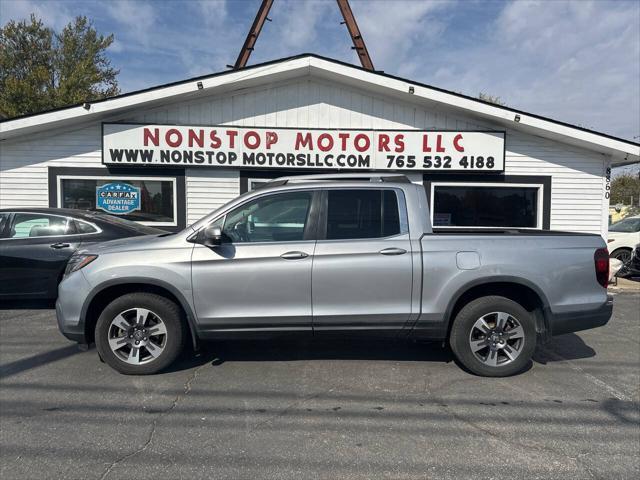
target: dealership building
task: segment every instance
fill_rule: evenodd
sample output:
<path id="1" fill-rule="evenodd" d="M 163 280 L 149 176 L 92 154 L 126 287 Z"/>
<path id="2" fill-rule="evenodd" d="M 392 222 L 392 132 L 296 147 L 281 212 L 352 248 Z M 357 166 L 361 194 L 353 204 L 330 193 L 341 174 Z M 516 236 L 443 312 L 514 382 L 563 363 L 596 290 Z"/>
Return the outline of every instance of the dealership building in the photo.
<path id="1" fill-rule="evenodd" d="M 459 226 L 536 228 L 607 234 L 611 167 L 640 161 L 640 146 L 636 143 L 401 78 L 309 54 L 169 84 L 98 101 L 0 122 L 0 208 L 51 207 L 97 209 L 170 230 L 180 229 L 240 194 L 278 176 L 319 172 L 370 172 L 401 173 L 425 187 L 430 203 L 429 214 L 434 224 L 443 229 Z"/>

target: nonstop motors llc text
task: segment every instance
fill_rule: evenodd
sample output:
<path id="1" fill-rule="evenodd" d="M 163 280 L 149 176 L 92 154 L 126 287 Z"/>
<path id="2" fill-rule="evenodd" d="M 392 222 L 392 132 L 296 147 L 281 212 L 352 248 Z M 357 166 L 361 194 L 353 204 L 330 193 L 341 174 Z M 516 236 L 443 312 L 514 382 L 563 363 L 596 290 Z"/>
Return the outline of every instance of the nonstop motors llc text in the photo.
<path id="1" fill-rule="evenodd" d="M 478 169 L 502 170 L 504 163 L 504 132 L 422 131 L 409 130 L 397 131 L 360 130 L 266 129 L 227 127 L 200 127 L 121 124 L 105 124 L 103 138 L 103 163 L 113 165 L 143 165 L 245 167 L 327 169 L 443 169 L 457 170 Z"/>

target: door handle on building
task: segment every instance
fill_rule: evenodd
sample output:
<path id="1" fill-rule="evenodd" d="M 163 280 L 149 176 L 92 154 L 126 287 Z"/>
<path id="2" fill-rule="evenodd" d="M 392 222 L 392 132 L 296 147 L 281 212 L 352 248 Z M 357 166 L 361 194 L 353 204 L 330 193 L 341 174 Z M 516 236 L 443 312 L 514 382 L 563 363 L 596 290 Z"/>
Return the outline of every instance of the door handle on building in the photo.
<path id="1" fill-rule="evenodd" d="M 70 244 L 66 243 L 64 243 L 58 242 L 60 243 L 55 243 L 50 245 L 51 248 L 58 249 L 66 248 L 70 247 Z"/>
<path id="2" fill-rule="evenodd" d="M 301 259 L 308 257 L 308 254 L 304 252 L 298 251 L 291 251 L 285 253 L 281 255 L 281 258 L 288 260 L 292 260 Z"/>
<path id="3" fill-rule="evenodd" d="M 378 252 L 381 254 L 384 255 L 401 255 L 407 253 L 407 251 L 401 248 L 396 248 L 392 247 L 390 248 L 386 248 Z"/>

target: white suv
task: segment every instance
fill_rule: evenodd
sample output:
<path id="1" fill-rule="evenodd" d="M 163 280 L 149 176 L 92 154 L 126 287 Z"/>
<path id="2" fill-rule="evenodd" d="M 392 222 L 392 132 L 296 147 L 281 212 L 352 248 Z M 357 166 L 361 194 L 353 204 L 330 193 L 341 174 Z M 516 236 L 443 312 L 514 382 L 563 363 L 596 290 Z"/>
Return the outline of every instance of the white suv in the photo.
<path id="1" fill-rule="evenodd" d="M 608 249 L 611 253 L 611 258 L 615 258 L 621 260 L 624 264 L 630 260 L 633 249 L 636 244 L 640 243 L 640 215 L 628 217 L 614 223 L 609 226 L 608 235 Z"/>

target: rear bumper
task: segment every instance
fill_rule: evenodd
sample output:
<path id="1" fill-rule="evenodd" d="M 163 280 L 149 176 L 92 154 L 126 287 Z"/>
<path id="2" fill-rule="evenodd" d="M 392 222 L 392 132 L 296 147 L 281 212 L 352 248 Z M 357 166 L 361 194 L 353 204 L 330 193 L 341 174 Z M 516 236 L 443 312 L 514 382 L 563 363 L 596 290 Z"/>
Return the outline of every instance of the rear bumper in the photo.
<path id="1" fill-rule="evenodd" d="M 613 297 L 607 294 L 607 301 L 597 309 L 577 312 L 568 312 L 560 314 L 552 314 L 549 322 L 550 334 L 554 336 L 594 328 L 605 325 L 612 316 L 613 304 Z"/>

